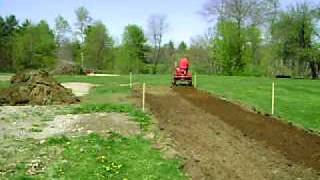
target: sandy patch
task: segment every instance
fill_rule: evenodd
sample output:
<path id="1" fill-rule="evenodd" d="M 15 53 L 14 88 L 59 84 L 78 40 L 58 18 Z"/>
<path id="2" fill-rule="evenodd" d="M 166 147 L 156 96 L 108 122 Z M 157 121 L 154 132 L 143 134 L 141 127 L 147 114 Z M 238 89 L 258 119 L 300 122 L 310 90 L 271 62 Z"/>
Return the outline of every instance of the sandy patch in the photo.
<path id="1" fill-rule="evenodd" d="M 0 75 L 0 81 L 9 81 L 10 80 L 12 76 L 8 75 Z"/>
<path id="2" fill-rule="evenodd" d="M 96 87 L 97 85 L 89 83 L 72 82 L 67 82 L 69 83 L 60 83 L 66 88 L 71 89 L 74 94 L 79 97 L 84 96 L 88 94 L 91 88 Z"/>
<path id="3" fill-rule="evenodd" d="M 13 137 L 17 139 L 27 139 L 25 138 L 43 139 L 57 135 L 74 135 L 76 136 L 91 133 L 96 133 L 102 135 L 107 135 L 113 132 L 126 136 L 131 136 L 140 134 L 140 128 L 139 124 L 131 120 L 127 115 L 119 113 L 103 113 L 81 114 L 67 114 L 68 110 L 63 106 L 0 106 L 0 141 L 8 137 Z M 65 115 L 58 115 L 63 114 Z"/>
<path id="4" fill-rule="evenodd" d="M 123 114 L 117 113 L 94 113 L 92 114 L 80 114 L 72 115 L 74 114 L 56 116 L 56 117 L 53 121 L 49 122 L 48 127 L 44 128 L 42 132 L 35 134 L 34 138 L 39 139 L 45 139 L 45 138 L 57 135 L 66 135 L 70 134 L 75 135 L 80 135 L 86 133 L 88 134 L 93 132 L 102 135 L 107 135 L 113 132 L 120 134 L 127 137 L 136 135 L 140 134 L 140 127 L 136 122 L 130 121 L 129 117 Z"/>

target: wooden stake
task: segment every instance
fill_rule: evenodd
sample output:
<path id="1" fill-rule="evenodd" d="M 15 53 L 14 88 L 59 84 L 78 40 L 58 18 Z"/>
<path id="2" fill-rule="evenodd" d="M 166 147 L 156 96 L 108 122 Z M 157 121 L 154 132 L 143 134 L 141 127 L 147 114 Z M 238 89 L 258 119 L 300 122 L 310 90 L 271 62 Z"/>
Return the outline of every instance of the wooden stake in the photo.
<path id="1" fill-rule="evenodd" d="M 272 115 L 274 115 L 274 111 L 275 97 L 275 84 L 273 81 L 272 86 Z"/>
<path id="2" fill-rule="evenodd" d="M 132 88 L 132 72 L 130 72 L 130 88 Z"/>
<path id="3" fill-rule="evenodd" d="M 194 87 L 197 87 L 197 73 L 195 71 L 194 82 Z"/>
<path id="4" fill-rule="evenodd" d="M 142 102 L 142 111 L 145 112 L 145 83 L 143 83 L 143 89 Z"/>

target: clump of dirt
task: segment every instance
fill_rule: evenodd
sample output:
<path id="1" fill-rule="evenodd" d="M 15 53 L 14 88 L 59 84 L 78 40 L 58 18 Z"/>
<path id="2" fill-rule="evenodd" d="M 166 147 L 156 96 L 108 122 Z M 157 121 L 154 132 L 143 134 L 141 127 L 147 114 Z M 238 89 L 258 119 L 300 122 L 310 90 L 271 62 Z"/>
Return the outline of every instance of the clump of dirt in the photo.
<path id="1" fill-rule="evenodd" d="M 69 104 L 76 103 L 80 101 L 72 92 L 72 91 L 64 87 L 60 84 L 44 70 L 39 70 L 37 71 L 27 71 L 19 73 L 13 76 L 10 81 L 11 83 L 10 87 L 1 91 L 0 94 L 0 105 L 9 104 L 9 105 L 30 104 L 42 105 L 63 104 Z"/>

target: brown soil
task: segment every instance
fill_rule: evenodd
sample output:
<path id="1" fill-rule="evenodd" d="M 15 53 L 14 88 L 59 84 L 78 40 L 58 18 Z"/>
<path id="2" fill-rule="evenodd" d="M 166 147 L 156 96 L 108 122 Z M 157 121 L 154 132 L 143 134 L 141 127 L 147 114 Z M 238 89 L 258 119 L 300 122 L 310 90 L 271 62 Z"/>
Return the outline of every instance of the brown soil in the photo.
<path id="1" fill-rule="evenodd" d="M 148 89 L 146 100 L 152 113 L 155 115 L 159 122 L 160 129 L 174 140 L 175 149 L 186 158 L 185 171 L 194 179 L 287 179 L 319 179 L 320 161 L 320 138 L 282 123 L 271 118 L 262 116 L 245 110 L 238 106 L 211 96 L 207 93 L 201 92 L 188 88 L 176 88 L 174 91 L 166 89 Z"/>
<path id="2" fill-rule="evenodd" d="M 30 104 L 42 105 L 61 104 L 70 104 L 79 102 L 79 99 L 73 95 L 71 90 L 67 89 L 57 82 L 54 78 L 50 76 L 48 72 L 41 70 L 37 71 L 32 71 L 20 72 L 15 75 L 11 79 L 11 84 L 9 88 L 0 91 L 0 105 L 6 105 L 11 104 L 9 105 Z"/>

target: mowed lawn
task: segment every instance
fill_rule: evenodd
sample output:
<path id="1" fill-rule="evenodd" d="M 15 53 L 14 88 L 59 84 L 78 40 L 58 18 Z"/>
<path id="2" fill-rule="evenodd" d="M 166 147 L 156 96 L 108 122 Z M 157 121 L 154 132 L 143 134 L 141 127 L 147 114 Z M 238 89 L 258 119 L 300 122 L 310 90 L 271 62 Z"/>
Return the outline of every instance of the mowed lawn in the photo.
<path id="1" fill-rule="evenodd" d="M 207 76 L 203 75 L 198 77 L 198 88 L 226 98 L 229 100 L 239 102 L 248 106 L 252 106 L 262 112 L 271 114 L 271 110 L 272 82 L 275 82 L 275 115 L 300 127 L 320 132 L 320 81 L 316 80 L 281 79 L 262 78 L 250 77 L 235 77 L 213 76 Z"/>

